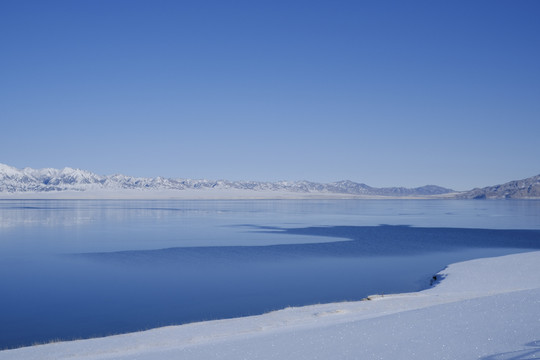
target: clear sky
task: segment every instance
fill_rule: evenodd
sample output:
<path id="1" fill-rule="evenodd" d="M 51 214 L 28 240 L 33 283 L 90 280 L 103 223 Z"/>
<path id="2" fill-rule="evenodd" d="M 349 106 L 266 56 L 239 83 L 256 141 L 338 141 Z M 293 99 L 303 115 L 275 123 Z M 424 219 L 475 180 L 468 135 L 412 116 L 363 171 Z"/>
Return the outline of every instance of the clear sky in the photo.
<path id="1" fill-rule="evenodd" d="M 0 162 L 17 167 L 78 167 L 102 174 L 123 173 L 128 175 L 243 180 L 308 180 L 324 182 L 348 179 L 374 186 L 417 186 L 435 184 L 462 190 L 540 174 L 540 1 L 379 1 L 250 1 L 169 1 L 105 0 L 53 1 L 0 0 Z"/>

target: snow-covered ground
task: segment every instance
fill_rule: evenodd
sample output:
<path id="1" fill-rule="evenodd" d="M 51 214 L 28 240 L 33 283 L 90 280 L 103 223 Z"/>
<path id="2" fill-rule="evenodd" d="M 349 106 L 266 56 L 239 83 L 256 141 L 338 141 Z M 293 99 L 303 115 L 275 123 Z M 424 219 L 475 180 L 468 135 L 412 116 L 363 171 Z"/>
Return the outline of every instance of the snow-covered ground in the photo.
<path id="1" fill-rule="evenodd" d="M 231 188 L 225 189 L 201 188 L 200 189 L 166 190 L 124 189 L 115 190 L 97 189 L 81 191 L 72 191 L 68 190 L 62 191 L 36 192 L 31 191 L 23 192 L 0 192 L 0 199 L 12 200 L 45 199 L 56 200 L 65 199 L 84 200 L 82 199 L 104 200 L 108 199 L 117 200 L 222 200 L 287 199 L 295 200 L 310 199 L 450 199 L 457 194 L 453 193 L 434 195 L 388 196 L 376 195 L 363 195 L 342 193 L 322 192 L 296 192 L 288 190 L 263 190 L 235 189 Z"/>
<path id="2" fill-rule="evenodd" d="M 527 359 L 540 358 L 540 251 L 496 258 L 474 260 L 451 265 L 437 276 L 441 280 L 435 287 L 416 293 L 376 296 L 368 301 L 337 303 L 285 309 L 259 316 L 206 322 L 155 329 L 148 331 L 96 339 L 56 343 L 0 352 L 0 359 L 218 359 L 440 359 Z"/>
<path id="3" fill-rule="evenodd" d="M 361 199 L 412 198 L 417 199 L 428 198 L 427 196 L 405 197 L 397 197 L 370 195 L 361 195 L 317 192 L 313 193 L 305 193 L 282 190 L 260 190 L 256 191 L 247 189 L 210 189 L 205 188 L 201 189 L 167 190 L 151 190 L 131 189 L 109 190 L 65 191 L 35 192 L 16 192 L 12 193 L 4 192 L 0 192 L 0 199 L 14 200 L 35 199 L 49 199 L 53 200 L 62 199 L 96 199 L 103 200 L 107 199 L 122 200 L 210 200 L 275 199 Z M 446 198 L 452 196 L 444 194 L 436 198 Z"/>

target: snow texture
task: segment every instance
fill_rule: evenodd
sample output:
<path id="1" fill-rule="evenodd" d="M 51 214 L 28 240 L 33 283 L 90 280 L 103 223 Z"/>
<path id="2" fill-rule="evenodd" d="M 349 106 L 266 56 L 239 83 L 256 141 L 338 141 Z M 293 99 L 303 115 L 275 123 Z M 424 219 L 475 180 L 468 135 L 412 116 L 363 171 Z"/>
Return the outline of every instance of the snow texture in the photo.
<path id="1" fill-rule="evenodd" d="M 370 296 L 370 300 L 290 308 L 258 316 L 189 324 L 103 338 L 50 344 L 0 352 L 0 360 L 15 359 L 39 360 L 56 359 L 272 359 L 480 359 L 489 360 L 512 359 L 530 359 L 540 357 L 540 251 L 494 258 L 474 260 L 451 265 L 437 275 L 433 288 L 416 293 Z"/>
<path id="2" fill-rule="evenodd" d="M 70 168 L 58 169 L 47 168 L 38 170 L 29 168 L 20 170 L 0 163 L 0 194 L 2 198 L 39 198 L 43 197 L 56 198 L 166 198 L 184 197 L 205 198 L 280 198 L 293 197 L 328 196 L 427 196 L 450 194 L 452 190 L 432 185 L 410 189 L 401 187 L 383 188 L 376 188 L 350 181 L 342 181 L 325 184 L 306 181 L 289 182 L 285 181 L 273 182 L 179 179 L 158 177 L 154 178 L 133 177 L 119 174 L 107 176 L 102 176 L 83 170 Z"/>

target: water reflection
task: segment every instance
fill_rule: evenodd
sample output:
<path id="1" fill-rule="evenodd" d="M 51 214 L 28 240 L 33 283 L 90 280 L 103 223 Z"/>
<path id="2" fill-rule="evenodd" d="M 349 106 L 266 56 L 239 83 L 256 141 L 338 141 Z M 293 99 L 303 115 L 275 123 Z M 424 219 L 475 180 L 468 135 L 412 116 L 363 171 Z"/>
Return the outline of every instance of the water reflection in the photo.
<path id="1" fill-rule="evenodd" d="M 185 201 L 179 200 L 0 200 L 0 229 L 5 228 L 36 226 L 70 226 L 100 223 L 132 223 L 142 219 L 162 220 L 183 217 L 212 217 L 219 216 L 232 217 L 241 214 L 250 218 L 258 218 L 265 222 L 269 220 L 279 224 L 289 223 L 306 224 L 303 219 L 308 216 L 310 224 L 327 225 L 350 225 L 407 224 L 426 227 L 437 226 L 452 227 L 540 229 L 540 201 L 530 200 L 457 201 L 441 200 L 265 200 L 189 200 Z"/>

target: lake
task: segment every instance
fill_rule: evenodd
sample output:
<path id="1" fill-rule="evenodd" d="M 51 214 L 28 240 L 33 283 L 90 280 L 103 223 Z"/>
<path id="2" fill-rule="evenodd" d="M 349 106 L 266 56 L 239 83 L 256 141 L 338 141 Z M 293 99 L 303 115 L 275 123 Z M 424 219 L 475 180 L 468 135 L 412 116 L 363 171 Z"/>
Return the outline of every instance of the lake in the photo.
<path id="1" fill-rule="evenodd" d="M 540 249 L 540 200 L 290 200 L 194 201 L 0 200 L 0 350 L 52 341 L 94 337 L 197 321 L 253 315 L 287 307 L 329 302 L 359 300 L 369 295 L 416 291 L 429 287 L 432 276 L 450 263 L 481 257 L 494 256 Z"/>

